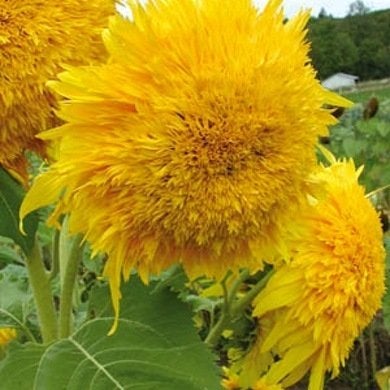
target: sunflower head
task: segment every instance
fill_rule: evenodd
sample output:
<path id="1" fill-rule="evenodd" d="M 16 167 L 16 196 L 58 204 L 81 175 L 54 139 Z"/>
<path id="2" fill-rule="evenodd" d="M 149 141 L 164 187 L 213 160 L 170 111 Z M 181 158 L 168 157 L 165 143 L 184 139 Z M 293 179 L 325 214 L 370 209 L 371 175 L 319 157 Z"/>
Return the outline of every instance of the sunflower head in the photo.
<path id="1" fill-rule="evenodd" d="M 53 113 L 58 99 L 53 92 L 46 88 L 45 83 L 56 75 L 63 64 L 86 64 L 101 60 L 106 57 L 106 52 L 100 38 L 101 31 L 107 24 L 109 15 L 114 12 L 114 0 L 64 0 L 60 2 L 33 0 L 10 0 L 1 2 L 0 13 L 0 65 L 1 69 L 0 86 L 0 164 L 25 175 L 27 170 L 26 162 L 23 154 L 26 149 L 33 150 L 45 156 L 44 142 L 34 137 L 38 132 L 51 127 L 57 122 Z"/>
<path id="2" fill-rule="evenodd" d="M 262 345 L 262 351 L 272 350 L 279 354 L 281 359 L 271 367 L 267 377 L 277 382 L 283 379 L 283 384 L 288 386 L 299 380 L 307 371 L 311 369 L 310 390 L 322 389 L 325 371 L 332 370 L 334 376 L 338 375 L 340 365 L 344 364 L 355 339 L 369 323 L 381 305 L 381 300 L 384 290 L 384 253 L 381 225 L 377 214 L 357 180 L 360 170 L 356 170 L 353 161 L 336 161 L 333 157 L 333 163 L 328 167 L 321 167 L 312 179 L 323 186 L 323 190 L 317 198 L 311 198 L 311 205 L 300 221 L 304 228 L 301 237 L 294 242 L 294 256 L 291 262 L 278 269 L 257 299 L 255 314 L 261 317 L 267 313 L 273 313 L 275 319 L 273 328 Z"/>
<path id="3" fill-rule="evenodd" d="M 59 115 L 67 124 L 40 137 L 61 142 L 60 158 L 47 173 L 38 178 L 22 209 L 22 214 L 60 198 L 55 218 L 61 213 L 70 213 L 70 227 L 73 232 L 83 232 L 95 250 L 109 253 L 105 273 L 109 279 L 116 309 L 118 305 L 121 271 L 126 278 L 135 266 L 143 279 L 177 261 L 182 262 L 189 275 L 221 276 L 230 268 L 242 266 L 261 268 L 263 259 L 271 260 L 276 249 L 282 252 L 283 246 L 278 236 L 304 199 L 306 174 L 315 161 L 314 148 L 318 135 L 327 133 L 327 126 L 335 122 L 331 113 L 323 108 L 325 103 L 344 105 L 348 102 L 324 90 L 316 79 L 308 57 L 309 46 L 305 39 L 308 13 L 300 13 L 285 24 L 280 0 L 271 0 L 261 14 L 249 0 L 232 0 L 226 3 L 216 0 L 155 0 L 143 5 L 136 1 L 131 2 L 133 20 L 115 16 L 103 37 L 111 58 L 105 66 L 75 68 L 61 75 L 60 81 L 52 84 L 55 91 L 68 99 L 62 106 Z"/>

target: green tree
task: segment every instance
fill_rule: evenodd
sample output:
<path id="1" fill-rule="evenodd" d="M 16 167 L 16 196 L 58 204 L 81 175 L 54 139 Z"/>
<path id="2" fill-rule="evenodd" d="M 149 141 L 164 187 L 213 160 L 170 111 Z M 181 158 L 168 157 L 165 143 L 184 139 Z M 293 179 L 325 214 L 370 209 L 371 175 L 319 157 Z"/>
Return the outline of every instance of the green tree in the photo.
<path id="1" fill-rule="evenodd" d="M 349 10 L 348 15 L 352 16 L 355 15 L 363 15 L 369 13 L 370 9 L 366 6 L 362 0 L 355 0 L 354 2 L 349 5 Z"/>

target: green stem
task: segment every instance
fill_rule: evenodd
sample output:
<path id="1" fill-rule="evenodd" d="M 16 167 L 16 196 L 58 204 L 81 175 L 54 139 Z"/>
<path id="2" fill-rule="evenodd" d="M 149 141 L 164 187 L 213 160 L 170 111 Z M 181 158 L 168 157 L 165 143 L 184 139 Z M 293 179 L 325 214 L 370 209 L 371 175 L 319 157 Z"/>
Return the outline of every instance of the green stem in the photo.
<path id="1" fill-rule="evenodd" d="M 253 300 L 264 287 L 273 273 L 273 271 L 269 272 L 260 280 L 252 288 L 245 296 L 241 298 L 238 302 L 234 303 L 235 296 L 239 288 L 249 275 L 249 271 L 244 270 L 233 284 L 230 292 L 227 292 L 224 280 L 221 284 L 224 289 L 224 304 L 222 308 L 221 316 L 215 325 L 211 330 L 205 340 L 205 343 L 211 346 L 215 345 L 223 332 L 230 323 L 230 322 L 236 318 L 250 305 Z"/>
<path id="2" fill-rule="evenodd" d="M 369 380 L 368 369 L 367 354 L 364 337 L 364 333 L 359 336 L 359 340 L 362 354 L 361 352 L 361 354 L 363 371 L 363 377 L 365 385 L 364 388 L 367 389 L 369 388 Z"/>
<path id="3" fill-rule="evenodd" d="M 376 351 L 375 339 L 374 330 L 374 319 L 369 326 L 368 328 L 369 336 L 370 354 L 370 358 L 371 368 L 372 378 L 375 378 L 375 375 L 377 371 Z"/>
<path id="4" fill-rule="evenodd" d="M 239 315 L 250 305 L 253 300 L 260 292 L 265 286 L 272 275 L 273 275 L 274 271 L 270 271 L 253 286 L 250 291 L 237 302 L 234 304 L 231 310 L 232 314 L 233 317 L 237 317 Z"/>
<path id="5" fill-rule="evenodd" d="M 244 281 L 250 276 L 250 272 L 249 271 L 245 269 L 239 274 L 239 276 L 232 285 L 231 289 L 229 293 L 228 300 L 229 305 L 231 305 L 233 302 L 239 289 Z"/>
<path id="6" fill-rule="evenodd" d="M 52 265 L 49 276 L 50 280 L 54 279 L 58 274 L 59 270 L 59 257 L 60 237 L 60 231 L 59 229 L 55 229 L 53 237 L 52 248 Z"/>
<path id="7" fill-rule="evenodd" d="M 49 343 L 57 339 L 57 322 L 50 282 L 45 269 L 38 244 L 36 242 L 30 254 L 26 258 L 26 263 L 29 279 L 37 309 L 38 318 L 40 325 L 42 337 L 44 343 Z"/>
<path id="8" fill-rule="evenodd" d="M 72 330 L 72 324 L 73 298 L 73 294 L 77 276 L 79 263 L 82 256 L 82 248 L 81 243 L 82 239 L 82 235 L 76 235 L 70 242 L 70 246 L 69 255 L 64 264 L 66 264 L 62 280 L 60 301 L 59 324 L 59 334 L 61 338 L 65 338 L 69 336 Z"/>
<path id="9" fill-rule="evenodd" d="M 205 343 L 211 346 L 215 345 L 222 333 L 225 328 L 230 321 L 230 313 L 229 296 L 226 285 L 226 281 L 230 274 L 227 274 L 221 282 L 222 287 L 223 291 L 224 302 L 222 308 L 221 315 L 217 322 L 211 329 L 205 340 Z"/>

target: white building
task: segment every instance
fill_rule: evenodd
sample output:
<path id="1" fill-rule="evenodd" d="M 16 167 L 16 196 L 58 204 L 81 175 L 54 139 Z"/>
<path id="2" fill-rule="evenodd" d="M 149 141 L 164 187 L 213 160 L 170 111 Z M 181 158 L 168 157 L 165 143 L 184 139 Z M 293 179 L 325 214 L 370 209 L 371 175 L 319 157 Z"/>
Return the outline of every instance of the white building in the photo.
<path id="1" fill-rule="evenodd" d="M 351 88 L 355 87 L 357 82 L 359 78 L 358 76 L 342 73 L 337 73 L 333 75 L 324 80 L 321 84 L 326 88 L 332 90 L 339 90 L 345 88 Z"/>

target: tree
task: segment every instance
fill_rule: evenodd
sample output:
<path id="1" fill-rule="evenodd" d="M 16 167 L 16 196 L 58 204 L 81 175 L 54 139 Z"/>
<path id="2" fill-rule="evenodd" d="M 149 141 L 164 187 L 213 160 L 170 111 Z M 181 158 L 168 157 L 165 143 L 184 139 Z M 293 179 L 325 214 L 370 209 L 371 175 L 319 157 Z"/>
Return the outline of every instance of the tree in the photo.
<path id="1" fill-rule="evenodd" d="M 322 7 L 318 15 L 319 20 L 320 19 L 328 17 L 328 15 L 324 7 Z"/>
<path id="2" fill-rule="evenodd" d="M 348 14 L 349 16 L 360 15 L 364 15 L 368 13 L 369 13 L 370 9 L 366 6 L 362 0 L 355 0 L 354 2 L 349 5 L 349 10 Z"/>

